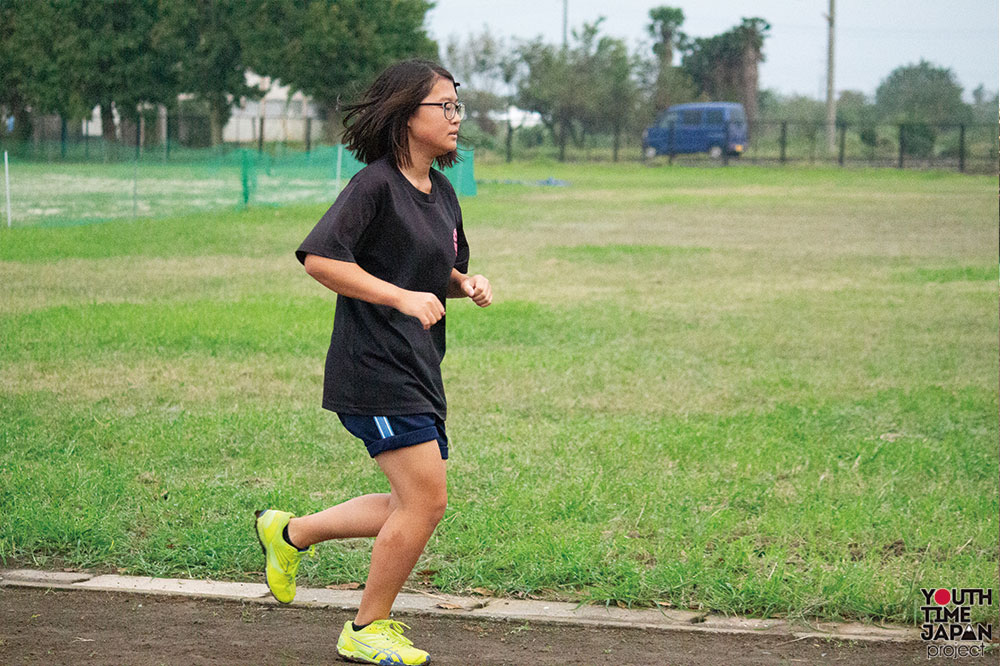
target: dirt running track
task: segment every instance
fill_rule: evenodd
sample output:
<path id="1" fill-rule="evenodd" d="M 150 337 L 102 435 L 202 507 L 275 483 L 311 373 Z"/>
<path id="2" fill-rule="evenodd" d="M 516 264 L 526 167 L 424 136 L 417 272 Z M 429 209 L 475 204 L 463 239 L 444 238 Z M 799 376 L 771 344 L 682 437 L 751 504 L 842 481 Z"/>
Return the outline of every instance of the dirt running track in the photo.
<path id="1" fill-rule="evenodd" d="M 33 588 L 0 587 L 0 665 L 38 664 L 193 665 L 347 664 L 336 655 L 335 644 L 341 626 L 351 615 L 343 610 L 272 607 L 258 604 L 149 595 Z M 793 641 L 780 637 L 635 630 L 526 623 L 474 621 L 458 617 L 400 617 L 414 628 L 408 633 L 417 645 L 429 651 L 436 666 L 564 665 L 568 664 L 724 666 L 791 664 L 835 664 L 868 666 L 928 663 L 922 643 L 836 643 L 810 639 Z M 987 664 L 992 658 L 947 660 L 952 663 Z"/>

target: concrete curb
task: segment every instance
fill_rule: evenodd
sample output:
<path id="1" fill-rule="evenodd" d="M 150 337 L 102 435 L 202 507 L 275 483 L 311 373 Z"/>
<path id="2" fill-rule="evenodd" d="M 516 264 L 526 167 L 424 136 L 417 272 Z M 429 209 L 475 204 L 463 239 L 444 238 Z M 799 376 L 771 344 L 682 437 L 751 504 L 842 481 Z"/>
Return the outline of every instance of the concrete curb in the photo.
<path id="1" fill-rule="evenodd" d="M 660 609 L 634 610 L 557 602 L 403 592 L 398 597 L 393 611 L 402 613 L 513 621 L 695 632 L 787 636 L 794 640 L 813 638 L 877 642 L 904 642 L 919 641 L 919 630 L 911 627 L 854 623 L 817 622 L 809 626 L 776 619 L 765 620 L 704 614 L 687 611 Z M 0 571 L 0 586 L 12 586 L 140 593 L 241 601 L 273 605 L 279 605 L 270 595 L 266 584 L 158 578 L 17 569 Z M 317 607 L 356 610 L 361 599 L 362 591 L 300 588 L 291 607 Z"/>

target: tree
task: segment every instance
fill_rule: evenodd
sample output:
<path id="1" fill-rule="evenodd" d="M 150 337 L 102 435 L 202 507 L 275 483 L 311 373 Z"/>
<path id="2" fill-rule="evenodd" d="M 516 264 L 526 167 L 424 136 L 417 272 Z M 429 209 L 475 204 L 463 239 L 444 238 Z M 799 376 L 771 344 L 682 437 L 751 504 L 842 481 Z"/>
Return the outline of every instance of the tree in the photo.
<path id="1" fill-rule="evenodd" d="M 583 106 L 582 123 L 584 130 L 593 133 L 610 131 L 613 136 L 613 160 L 618 161 L 621 134 L 633 118 L 636 110 L 639 93 L 638 87 L 632 76 L 634 63 L 623 40 L 607 37 L 597 37 L 602 18 L 593 24 L 586 24 L 577 36 L 579 44 L 571 57 L 578 74 L 574 79 L 591 81 L 587 103 Z"/>
<path id="2" fill-rule="evenodd" d="M 114 125 L 111 113 L 112 103 L 116 103 L 121 114 L 137 118 L 140 104 L 166 101 L 176 95 L 176 58 L 162 48 L 156 29 L 160 6 L 158 0 L 111 0 L 83 3 L 70 0 L 37 0 L 30 2 L 13 0 L 6 3 L 4 50 L 9 64 L 6 84 L 12 88 L 3 94 L 15 109 L 31 107 L 34 112 L 58 113 L 64 120 L 84 118 L 97 103 L 101 105 L 105 137 L 114 139 Z"/>
<path id="3" fill-rule="evenodd" d="M 582 103 L 578 87 L 570 80 L 571 70 L 567 51 L 537 39 L 520 45 L 517 50 L 524 67 L 518 79 L 515 98 L 518 107 L 538 113 L 544 126 L 549 130 L 560 151 L 560 160 L 565 159 L 565 145 L 574 115 Z"/>
<path id="4" fill-rule="evenodd" d="M 253 0 L 250 4 L 256 19 L 256 33 L 247 44 L 248 60 L 254 70 L 301 91 L 315 99 L 325 110 L 327 139 L 333 141 L 339 138 L 339 100 L 355 95 L 383 69 L 394 62 L 409 57 L 437 58 L 438 48 L 423 27 L 426 13 L 433 5 L 425 0 L 310 0 L 306 2 L 292 2 L 288 0 Z"/>
<path id="5" fill-rule="evenodd" d="M 23 33 L 22 18 L 13 0 L 0 0 L 0 108 L 3 112 L 3 116 L 14 118 L 14 138 L 23 142 L 30 134 L 30 117 L 27 110 L 30 102 L 25 95 L 25 78 L 24 63 L 20 57 L 18 39 Z M 6 132 L 6 125 L 0 128 L 0 137 Z"/>
<path id="6" fill-rule="evenodd" d="M 648 32 L 654 40 L 653 51 L 659 57 L 662 69 L 673 67 L 673 55 L 675 48 L 685 40 L 685 34 L 679 30 L 685 19 L 682 9 L 677 8 L 661 6 L 650 9 L 649 14 L 651 22 L 647 27 Z"/>
<path id="7" fill-rule="evenodd" d="M 88 111 L 81 95 L 79 81 L 82 72 L 79 36 L 75 32 L 67 1 L 47 0 L 33 3 L 21 2 L 5 2 L 0 8 L 0 36 L 0 87 L 3 104 L 11 109 L 19 138 L 26 139 L 30 130 L 28 108 L 37 113 L 57 113 L 65 117 L 80 118 Z"/>
<path id="8" fill-rule="evenodd" d="M 764 90 L 759 93 L 760 105 L 760 119 L 765 122 L 774 123 L 787 122 L 788 135 L 793 141 L 797 139 L 815 144 L 825 126 L 826 111 L 825 103 L 810 97 L 801 95 L 782 95 L 772 90 Z"/>
<path id="9" fill-rule="evenodd" d="M 876 92 L 876 105 L 883 121 L 901 124 L 901 139 L 906 154 L 924 158 L 932 154 L 937 135 L 936 125 L 970 122 L 972 114 L 970 108 L 961 100 L 962 88 L 956 81 L 950 69 L 935 66 L 922 59 L 918 64 L 902 66 L 894 70 L 879 86 Z"/>
<path id="10" fill-rule="evenodd" d="M 856 129 L 863 144 L 873 148 L 877 142 L 876 126 L 878 121 L 876 108 L 868 99 L 866 95 L 859 91 L 846 90 L 841 92 L 837 102 L 837 125 L 846 125 Z"/>
<path id="11" fill-rule="evenodd" d="M 735 79 L 739 71 L 738 62 L 740 54 L 733 41 L 722 35 L 693 39 L 682 59 L 682 68 L 691 78 L 699 92 L 711 99 L 719 100 L 734 99 L 738 97 L 739 87 Z"/>
<path id="12" fill-rule="evenodd" d="M 496 130 L 495 122 L 490 118 L 491 113 L 505 110 L 509 103 L 507 67 L 507 45 L 503 39 L 494 37 L 485 26 L 481 34 L 471 34 L 463 41 L 453 35 L 447 42 L 444 53 L 444 64 L 461 84 L 459 95 L 466 106 L 470 120 L 476 123 L 483 132 L 492 135 Z"/>
<path id="13" fill-rule="evenodd" d="M 771 27 L 763 18 L 754 18 L 743 18 L 741 24 L 732 31 L 740 55 L 739 60 L 740 73 L 738 78 L 740 89 L 740 96 L 746 113 L 748 127 L 752 127 L 758 116 L 759 63 L 764 61 L 763 48 L 764 40 Z"/>
<path id="14" fill-rule="evenodd" d="M 13 8 L 9 0 L 0 0 L 0 121 L 6 121 L 6 118 L 12 116 L 16 117 L 16 108 L 25 106 L 19 95 L 20 82 L 14 67 L 14 54 L 11 48 L 11 44 L 15 22 Z M 6 133 L 6 122 L 0 125 L 0 138 Z"/>
<path id="15" fill-rule="evenodd" d="M 936 66 L 922 59 L 918 64 L 898 67 L 883 80 L 876 91 L 876 105 L 883 119 L 891 122 L 910 123 L 951 124 L 969 121 L 970 109 L 962 100 L 962 89 L 950 69 Z"/>
<path id="16" fill-rule="evenodd" d="M 690 43 L 682 61 L 682 67 L 689 75 L 701 93 L 714 100 L 739 100 L 746 110 L 748 126 L 756 122 L 758 111 L 758 64 L 764 60 L 763 43 L 771 26 L 762 18 L 743 18 L 741 24 L 724 33 L 712 37 L 695 39 Z"/>
<path id="17" fill-rule="evenodd" d="M 153 104 L 174 105 L 179 92 L 193 92 L 208 104 L 215 141 L 221 140 L 221 128 L 227 120 L 232 97 L 246 92 L 240 36 L 249 22 L 238 0 L 103 0 L 95 3 L 69 0 L 4 1 L 0 9 L 4 13 L 1 55 L 4 104 L 14 109 L 30 106 L 34 112 L 54 112 L 70 120 L 86 117 L 95 105 L 100 105 L 104 138 L 110 142 L 116 141 L 113 107 L 123 116 L 137 121 L 141 108 Z"/>
<path id="18" fill-rule="evenodd" d="M 1000 104 L 1000 96 L 987 90 L 982 83 L 973 92 L 972 118 L 974 122 L 982 124 L 992 123 L 996 121 L 998 116 L 998 104 Z"/>
<path id="19" fill-rule="evenodd" d="M 656 78 L 652 93 L 652 105 L 655 110 L 667 109 L 670 105 L 692 100 L 695 94 L 694 86 L 687 74 L 673 65 L 674 54 L 684 48 L 687 42 L 687 37 L 680 29 L 685 19 L 682 9 L 665 6 L 660 6 L 650 10 L 649 14 L 651 22 L 647 27 L 648 32 L 654 41 L 652 49 L 656 58 Z"/>
<path id="20" fill-rule="evenodd" d="M 602 19 L 572 32 L 573 43 L 566 48 L 556 47 L 538 40 L 521 44 L 517 51 L 524 65 L 516 83 L 516 101 L 521 108 L 537 112 L 559 148 L 559 159 L 564 161 L 567 142 L 571 140 L 578 145 L 583 145 L 587 133 L 610 131 L 618 137 L 633 114 L 638 92 L 632 73 L 634 65 L 622 40 L 599 36 L 599 27 Z"/>
<path id="21" fill-rule="evenodd" d="M 609 120 L 613 135 L 613 160 L 618 162 L 622 132 L 636 125 L 637 114 L 640 98 L 640 89 L 632 74 L 637 65 L 636 59 L 629 55 L 625 43 L 621 40 L 615 39 L 609 41 L 604 50 L 606 57 L 602 80 L 607 82 L 607 97 L 616 103 L 604 107 L 610 115 Z"/>
<path id="22" fill-rule="evenodd" d="M 810 97 L 801 95 L 783 95 L 773 90 L 769 89 L 760 92 L 760 98 L 761 102 L 760 109 L 761 118 L 768 121 L 787 121 L 797 124 L 825 124 L 825 103 Z"/>
<path id="23" fill-rule="evenodd" d="M 184 93 L 192 93 L 206 105 L 209 118 L 211 143 L 214 147 L 222 142 L 222 130 L 229 118 L 233 101 L 242 96 L 248 96 L 260 91 L 245 84 L 246 69 L 243 42 L 252 31 L 250 26 L 256 18 L 248 14 L 246 3 L 240 0 L 186 0 L 166 3 L 157 29 L 162 38 L 179 56 L 178 88 Z"/>
<path id="24" fill-rule="evenodd" d="M 866 95 L 863 92 L 851 90 L 845 90 L 840 93 L 837 102 L 837 120 L 838 124 L 858 124 L 863 113 L 867 109 L 871 106 Z"/>
<path id="25" fill-rule="evenodd" d="M 523 64 L 515 49 L 511 48 L 504 39 L 494 37 L 485 26 L 481 35 L 470 35 L 464 42 L 452 36 L 445 49 L 445 64 L 463 85 L 459 94 L 469 110 L 470 119 L 486 134 L 493 134 L 497 128 L 489 115 L 493 112 L 502 111 L 506 113 L 505 149 L 507 162 L 512 161 L 514 127 L 509 110 L 515 103 L 514 81 L 520 76 Z"/>
<path id="26" fill-rule="evenodd" d="M 87 109 L 100 104 L 103 136 L 109 141 L 115 140 L 112 104 L 121 116 L 138 121 L 141 106 L 148 104 L 171 104 L 179 92 L 178 79 L 180 67 L 180 55 L 159 25 L 162 7 L 158 0 L 106 0 L 102 2 L 74 2 L 70 0 L 55 0 L 67 6 L 62 11 L 72 23 L 72 35 L 60 36 L 74 41 L 72 72 L 74 83 Z"/>

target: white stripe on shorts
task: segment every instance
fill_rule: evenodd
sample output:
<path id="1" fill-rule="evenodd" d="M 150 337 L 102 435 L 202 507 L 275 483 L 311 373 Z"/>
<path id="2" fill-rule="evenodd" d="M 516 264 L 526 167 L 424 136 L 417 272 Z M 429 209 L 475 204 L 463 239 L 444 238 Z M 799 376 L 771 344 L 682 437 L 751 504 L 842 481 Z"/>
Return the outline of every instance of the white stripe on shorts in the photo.
<path id="1" fill-rule="evenodd" d="M 387 417 L 379 417 L 373 417 L 380 434 L 383 439 L 393 436 L 395 435 L 388 421 Z"/>

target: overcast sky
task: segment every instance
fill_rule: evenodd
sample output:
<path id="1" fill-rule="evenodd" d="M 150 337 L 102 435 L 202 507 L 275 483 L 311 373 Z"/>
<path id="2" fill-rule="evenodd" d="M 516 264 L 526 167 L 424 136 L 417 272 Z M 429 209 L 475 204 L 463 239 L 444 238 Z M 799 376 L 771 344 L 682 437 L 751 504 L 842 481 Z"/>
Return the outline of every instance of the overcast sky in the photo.
<path id="1" fill-rule="evenodd" d="M 836 0 L 836 88 L 857 90 L 873 95 L 880 82 L 897 66 L 918 62 L 921 58 L 952 70 L 968 98 L 980 83 L 995 93 L 1000 75 L 998 35 L 1000 24 L 997 0 Z M 739 23 L 742 17 L 762 17 L 772 25 L 770 35 L 765 42 L 765 60 L 760 69 L 760 87 L 825 99 L 827 28 L 825 16 L 830 0 L 668 0 L 661 2 L 642 0 L 568 0 L 570 30 L 604 15 L 603 33 L 624 39 L 632 47 L 649 40 L 646 30 L 649 8 L 664 5 L 682 8 L 686 17 L 682 30 L 693 37 L 719 34 Z M 562 43 L 563 0 L 438 0 L 428 16 L 429 33 L 443 46 L 450 35 L 466 36 L 488 26 L 496 36 L 530 38 L 540 35 L 552 43 Z"/>

